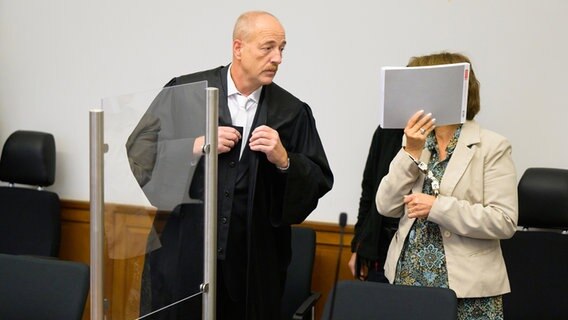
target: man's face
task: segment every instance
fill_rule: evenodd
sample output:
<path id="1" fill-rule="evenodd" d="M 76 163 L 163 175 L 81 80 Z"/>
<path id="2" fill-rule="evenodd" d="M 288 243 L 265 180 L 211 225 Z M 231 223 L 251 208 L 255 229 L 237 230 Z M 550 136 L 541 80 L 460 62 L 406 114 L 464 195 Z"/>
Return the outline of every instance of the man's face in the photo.
<path id="1" fill-rule="evenodd" d="M 269 17 L 265 17 L 258 20 L 256 26 L 246 39 L 237 40 L 238 55 L 241 78 L 246 89 L 254 90 L 260 86 L 269 84 L 273 81 L 279 66 L 282 61 L 282 53 L 286 44 L 285 33 L 279 22 Z"/>

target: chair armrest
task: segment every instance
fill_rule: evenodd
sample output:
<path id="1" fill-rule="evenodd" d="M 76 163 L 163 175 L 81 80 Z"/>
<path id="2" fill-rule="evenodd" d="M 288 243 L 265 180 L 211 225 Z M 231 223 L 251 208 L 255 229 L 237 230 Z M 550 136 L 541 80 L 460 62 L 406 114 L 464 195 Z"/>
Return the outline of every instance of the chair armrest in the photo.
<path id="1" fill-rule="evenodd" d="M 312 292 L 312 293 L 299 307 L 296 311 L 292 318 L 295 320 L 302 320 L 308 311 L 310 311 L 315 305 L 321 296 L 321 293 L 317 292 Z"/>

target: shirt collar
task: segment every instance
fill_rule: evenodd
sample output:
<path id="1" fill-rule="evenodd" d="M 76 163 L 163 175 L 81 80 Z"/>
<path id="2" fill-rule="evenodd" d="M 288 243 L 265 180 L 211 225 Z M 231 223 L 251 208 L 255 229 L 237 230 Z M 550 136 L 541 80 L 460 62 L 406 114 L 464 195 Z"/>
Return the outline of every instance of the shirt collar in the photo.
<path id="1" fill-rule="evenodd" d="M 228 97 L 232 96 L 237 94 L 242 95 L 237 89 L 231 76 L 231 70 L 232 64 L 231 64 L 227 73 L 227 93 Z M 247 98 L 251 99 L 256 103 L 258 104 L 260 97 L 262 89 L 262 85 L 260 87 L 250 94 Z"/>

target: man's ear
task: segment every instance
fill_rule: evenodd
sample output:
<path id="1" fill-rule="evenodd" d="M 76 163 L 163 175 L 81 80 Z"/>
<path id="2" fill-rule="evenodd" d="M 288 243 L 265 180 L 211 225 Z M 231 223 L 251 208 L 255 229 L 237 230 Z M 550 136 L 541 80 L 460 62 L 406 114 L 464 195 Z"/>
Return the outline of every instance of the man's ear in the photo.
<path id="1" fill-rule="evenodd" d="M 236 39 L 234 40 L 233 41 L 233 56 L 238 59 L 242 58 L 241 57 L 241 53 L 243 46 L 243 44 L 241 40 L 240 39 Z"/>

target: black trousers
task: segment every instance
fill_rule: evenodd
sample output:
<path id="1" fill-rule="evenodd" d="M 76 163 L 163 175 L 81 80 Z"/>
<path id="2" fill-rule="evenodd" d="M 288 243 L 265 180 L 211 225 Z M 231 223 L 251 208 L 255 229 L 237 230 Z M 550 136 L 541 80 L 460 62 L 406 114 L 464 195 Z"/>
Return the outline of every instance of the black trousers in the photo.
<path id="1" fill-rule="evenodd" d="M 168 218 L 167 222 L 160 236 L 161 244 L 160 248 L 147 254 L 142 279 L 140 316 L 152 314 L 142 319 L 163 320 L 193 319 L 202 320 L 202 294 L 189 298 L 199 292 L 199 288 L 203 278 L 203 218 L 201 205 L 182 205 L 174 210 Z M 231 272 L 227 272 L 225 262 L 218 259 L 217 274 L 217 282 L 216 311 L 218 320 L 231 319 L 239 320 L 246 319 L 246 303 L 244 295 L 231 298 L 228 292 L 224 275 L 236 276 Z"/>
<path id="2" fill-rule="evenodd" d="M 242 297 L 242 301 L 234 301 L 228 293 L 225 283 L 223 273 L 224 264 L 222 261 L 218 261 L 217 279 L 216 312 L 216 320 L 246 320 L 246 305 L 244 297 Z M 202 295 L 199 295 L 182 303 L 178 306 L 174 308 L 175 317 L 169 317 L 165 319 L 190 319 L 202 320 Z"/>
<path id="3" fill-rule="evenodd" d="M 377 282 L 384 283 L 389 283 L 387 278 L 386 278 L 384 274 L 384 270 L 380 270 L 377 268 L 369 268 L 368 272 L 367 281 Z"/>

